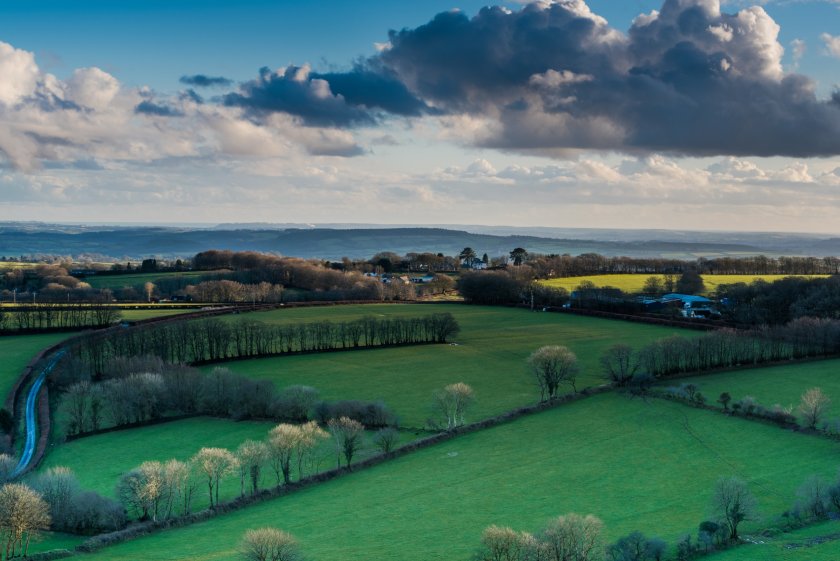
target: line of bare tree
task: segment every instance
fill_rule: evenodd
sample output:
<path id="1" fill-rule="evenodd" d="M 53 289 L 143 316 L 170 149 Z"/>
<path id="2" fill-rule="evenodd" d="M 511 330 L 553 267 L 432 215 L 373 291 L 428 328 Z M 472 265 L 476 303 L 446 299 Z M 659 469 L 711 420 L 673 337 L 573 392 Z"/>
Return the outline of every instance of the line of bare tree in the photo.
<path id="1" fill-rule="evenodd" d="M 33 331 L 55 329 L 73 329 L 108 326 L 118 321 L 120 317 L 120 310 L 110 306 L 101 306 L 78 303 L 67 304 L 43 303 L 41 304 L 8 308 L 0 307 L 0 332 L 11 331 Z"/>
<path id="2" fill-rule="evenodd" d="M 170 363 L 179 364 L 194 364 L 246 358 L 400 345 L 443 343 L 459 332 L 458 323 L 450 313 L 437 313 L 419 317 L 393 317 L 379 318 L 368 316 L 355 320 L 334 323 L 329 321 L 276 325 L 245 319 L 234 322 L 215 319 L 177 322 L 118 331 L 83 338 L 70 347 L 70 354 L 89 366 L 91 373 L 95 376 L 101 375 L 108 360 L 114 357 L 157 356 Z"/>
<path id="3" fill-rule="evenodd" d="M 764 256 L 740 257 L 700 258 L 692 261 L 686 260 L 657 258 L 610 257 L 593 253 L 577 255 L 540 255 L 530 254 L 527 263 L 540 278 L 581 276 L 597 274 L 679 274 L 688 270 L 695 270 L 702 274 L 797 275 L 840 274 L 840 257 L 770 257 Z"/>
<path id="4" fill-rule="evenodd" d="M 115 427 L 140 426 L 154 421 L 187 415 L 204 415 L 236 419 L 267 419 L 290 422 L 305 422 L 311 419 L 326 424 L 330 418 L 348 417 L 372 428 L 395 426 L 398 421 L 394 413 L 381 401 L 372 402 L 356 400 L 324 401 L 313 387 L 297 385 L 278 390 L 270 380 L 252 380 L 219 367 L 206 374 L 192 367 L 166 364 L 157 357 L 117 358 L 109 363 L 106 376 L 99 382 L 84 379 L 68 384 L 62 397 L 60 418 L 65 419 L 67 436 L 73 437 Z M 66 383 L 85 376 L 84 372 L 69 373 L 65 371 L 54 383 Z M 64 368 L 74 368 L 71 363 Z"/>
<path id="5" fill-rule="evenodd" d="M 721 329 L 693 337 L 675 335 L 656 340 L 634 352 L 624 345 L 613 346 L 602 355 L 601 362 L 608 380 L 620 386 L 631 384 L 634 379 L 643 376 L 659 378 L 677 374 L 809 358 L 832 356 L 840 353 L 840 320 L 801 318 L 782 326 L 766 326 L 749 330 Z"/>

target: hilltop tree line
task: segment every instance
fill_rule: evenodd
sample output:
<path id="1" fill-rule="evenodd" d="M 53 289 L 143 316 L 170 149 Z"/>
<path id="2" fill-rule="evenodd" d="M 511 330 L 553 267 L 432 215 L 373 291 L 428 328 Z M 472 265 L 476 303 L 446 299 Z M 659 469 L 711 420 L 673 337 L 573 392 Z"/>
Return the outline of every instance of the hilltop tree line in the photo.
<path id="1" fill-rule="evenodd" d="M 398 317 L 379 318 L 368 316 L 356 320 L 340 322 L 322 322 L 274 325 L 246 319 L 230 322 L 214 318 L 154 325 L 90 336 L 81 339 L 70 347 L 70 353 L 88 366 L 94 375 L 102 374 L 106 363 L 111 357 L 156 356 L 170 363 L 191 364 L 252 357 L 273 356 L 286 354 L 413 344 L 442 343 L 459 332 L 458 323 L 450 313 L 436 313 L 425 316 L 408 318 Z"/>
<path id="2" fill-rule="evenodd" d="M 89 327 L 101 327 L 108 326 L 120 319 L 120 311 L 113 307 L 75 303 L 73 304 L 40 304 L 36 306 L 17 307 L 12 309 L 0 307 L 0 331 L 16 331 L 62 329 L 73 329 Z"/>
<path id="3" fill-rule="evenodd" d="M 771 325 L 784 324 L 794 319 L 805 317 L 840 319 L 840 275 L 826 278 L 816 278 L 812 279 L 792 277 L 783 279 L 770 283 L 758 280 L 750 284 L 740 283 L 720 286 L 717 291 L 717 296 L 724 304 L 722 311 L 735 322 L 740 324 L 757 325 L 767 324 Z"/>
<path id="4" fill-rule="evenodd" d="M 688 270 L 696 270 L 699 274 L 736 275 L 803 275 L 836 274 L 840 273 L 840 257 L 768 257 L 764 256 L 742 257 L 699 258 L 695 260 L 687 260 L 656 258 L 610 257 L 592 253 L 577 255 L 531 255 L 526 261 L 527 265 L 533 268 L 539 278 L 566 277 L 606 274 L 673 274 L 678 275 Z"/>

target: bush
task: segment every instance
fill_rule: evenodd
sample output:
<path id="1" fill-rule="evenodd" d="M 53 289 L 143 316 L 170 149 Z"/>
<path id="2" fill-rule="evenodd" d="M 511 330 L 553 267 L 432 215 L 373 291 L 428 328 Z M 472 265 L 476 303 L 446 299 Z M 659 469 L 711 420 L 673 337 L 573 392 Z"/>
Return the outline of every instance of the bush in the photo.
<path id="1" fill-rule="evenodd" d="M 294 385 L 286 388 L 278 395 L 272 407 L 272 417 L 279 420 L 284 420 L 294 422 L 304 422 L 309 419 L 318 400 L 319 393 L 316 389 L 309 386 L 301 385 Z"/>
<path id="2" fill-rule="evenodd" d="M 373 402 L 354 400 L 344 400 L 333 402 L 322 401 L 315 405 L 314 412 L 315 420 L 322 424 L 326 423 L 331 419 L 346 417 L 359 422 L 368 428 L 375 428 L 393 426 L 398 424 L 395 414 L 381 401 Z"/>

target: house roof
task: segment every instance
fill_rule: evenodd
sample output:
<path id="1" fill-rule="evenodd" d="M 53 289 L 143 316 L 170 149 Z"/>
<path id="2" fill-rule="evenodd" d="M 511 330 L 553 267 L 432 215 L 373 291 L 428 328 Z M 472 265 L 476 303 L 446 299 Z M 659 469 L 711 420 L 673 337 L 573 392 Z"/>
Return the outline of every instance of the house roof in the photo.
<path id="1" fill-rule="evenodd" d="M 693 295 L 689 295 L 676 293 L 670 293 L 662 296 L 662 301 L 679 300 L 685 303 L 710 303 L 713 301 L 705 297 Z"/>

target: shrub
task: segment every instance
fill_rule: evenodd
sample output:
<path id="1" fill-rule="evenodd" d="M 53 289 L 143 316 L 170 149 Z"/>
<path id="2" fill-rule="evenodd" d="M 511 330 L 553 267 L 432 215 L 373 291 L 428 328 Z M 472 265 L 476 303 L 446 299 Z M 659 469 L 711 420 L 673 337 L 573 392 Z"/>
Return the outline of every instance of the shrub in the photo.
<path id="1" fill-rule="evenodd" d="M 381 401 L 371 402 L 356 400 L 340 400 L 342 401 L 330 402 L 322 401 L 315 405 L 314 412 L 315 420 L 322 424 L 326 423 L 331 419 L 345 417 L 357 421 L 368 428 L 375 428 L 398 425 L 397 419 L 394 413 Z"/>

